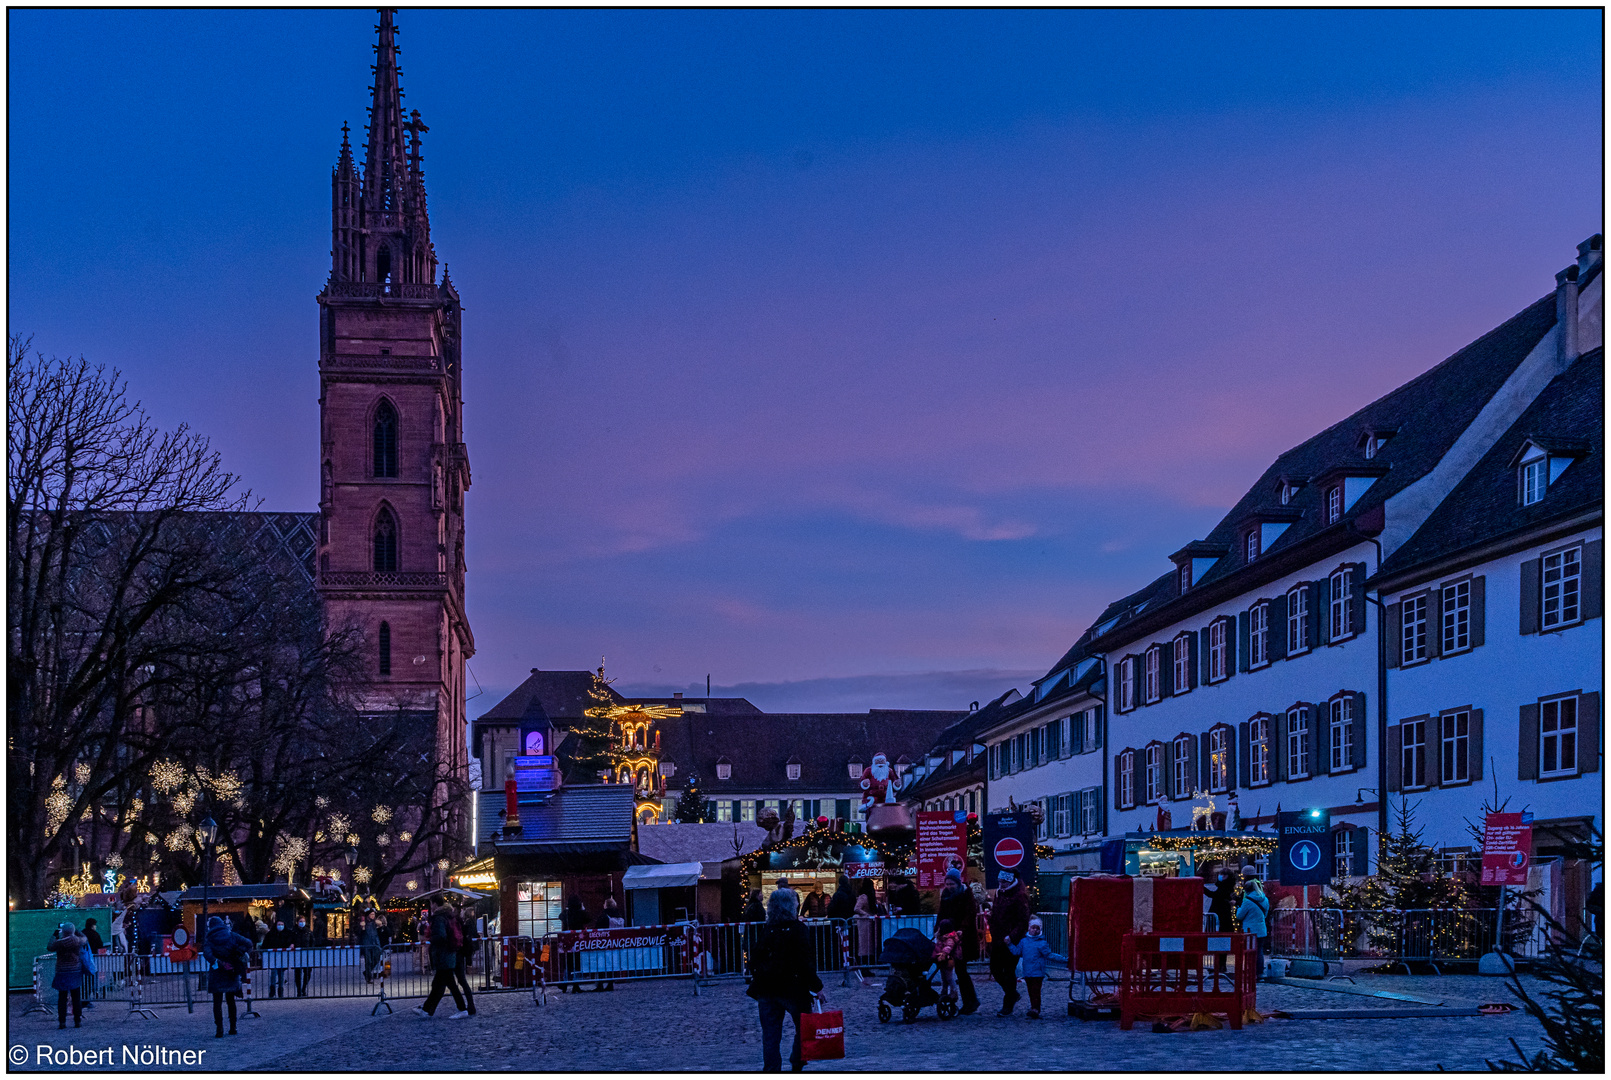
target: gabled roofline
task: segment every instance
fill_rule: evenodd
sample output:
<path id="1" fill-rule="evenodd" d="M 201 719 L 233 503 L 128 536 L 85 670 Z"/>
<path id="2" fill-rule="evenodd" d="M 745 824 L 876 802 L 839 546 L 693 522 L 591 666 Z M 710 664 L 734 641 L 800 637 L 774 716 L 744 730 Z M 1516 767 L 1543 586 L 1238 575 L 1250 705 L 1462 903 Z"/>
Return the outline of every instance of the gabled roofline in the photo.
<path id="1" fill-rule="evenodd" d="M 1603 521 L 1603 505 L 1600 499 L 1588 504 L 1582 504 L 1560 515 L 1543 521 L 1531 522 L 1510 532 L 1482 540 L 1431 559 L 1367 578 L 1364 587 L 1383 593 L 1397 592 L 1430 579 L 1463 570 L 1590 527 Z"/>

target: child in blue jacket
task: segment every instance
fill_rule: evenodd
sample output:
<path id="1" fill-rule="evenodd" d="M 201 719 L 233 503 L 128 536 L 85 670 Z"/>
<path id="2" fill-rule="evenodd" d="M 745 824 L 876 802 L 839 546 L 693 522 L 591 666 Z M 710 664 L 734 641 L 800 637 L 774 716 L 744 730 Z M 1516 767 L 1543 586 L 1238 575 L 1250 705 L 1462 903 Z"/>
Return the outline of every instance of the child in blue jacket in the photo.
<path id="1" fill-rule="evenodd" d="M 1048 960 L 1066 962 L 1068 957 L 1054 952 L 1043 936 L 1043 923 L 1039 917 L 1030 917 L 1027 935 L 1015 943 L 1009 942 L 1008 948 L 1012 955 L 1021 957 L 1022 973 L 1030 1001 L 1030 1007 L 1027 1016 L 1030 1020 L 1040 1018 L 1041 994 Z"/>

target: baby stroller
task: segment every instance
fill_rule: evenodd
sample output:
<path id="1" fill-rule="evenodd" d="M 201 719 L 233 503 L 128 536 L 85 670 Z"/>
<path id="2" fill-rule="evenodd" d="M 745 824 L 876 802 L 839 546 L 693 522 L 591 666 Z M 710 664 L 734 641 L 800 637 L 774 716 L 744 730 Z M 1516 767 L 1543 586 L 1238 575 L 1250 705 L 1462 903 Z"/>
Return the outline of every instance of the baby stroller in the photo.
<path id="1" fill-rule="evenodd" d="M 914 1022 L 923 1008 L 933 1005 L 941 1020 L 949 1020 L 957 1014 L 957 1003 L 941 997 L 931 983 L 928 972 L 933 968 L 934 943 L 915 928 L 902 928 L 884 942 L 882 958 L 891 964 L 891 972 L 887 980 L 884 992 L 878 1001 L 879 1022 L 888 1023 L 896 1006 L 901 1009 L 904 1023 Z"/>

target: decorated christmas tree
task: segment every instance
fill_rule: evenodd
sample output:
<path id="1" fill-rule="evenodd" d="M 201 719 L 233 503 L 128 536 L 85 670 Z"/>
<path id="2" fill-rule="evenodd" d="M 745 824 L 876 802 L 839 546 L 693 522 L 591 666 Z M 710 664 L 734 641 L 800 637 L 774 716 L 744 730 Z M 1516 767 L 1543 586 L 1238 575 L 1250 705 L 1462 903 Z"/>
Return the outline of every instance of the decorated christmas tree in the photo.
<path id="1" fill-rule="evenodd" d="M 675 818 L 680 823 L 701 823 L 713 820 L 706 816 L 705 800 L 700 789 L 700 781 L 697 774 L 690 774 L 675 807 Z"/>
<path id="2" fill-rule="evenodd" d="M 610 715 L 615 706 L 602 662 L 594 676 L 588 694 L 594 704 L 584 711 L 584 719 L 573 723 L 568 729 L 569 737 L 565 740 L 564 751 L 569 760 L 568 779 L 579 784 L 615 781 L 614 768 L 622 756 L 615 725 Z"/>
<path id="3" fill-rule="evenodd" d="M 1394 955 L 1420 951 L 1421 937 L 1436 937 L 1434 944 L 1443 955 L 1455 955 L 1462 940 L 1475 939 L 1475 918 L 1450 917 L 1451 912 L 1468 913 L 1473 899 L 1465 882 L 1439 874 L 1436 851 L 1423 845 L 1423 829 L 1415 827 L 1415 805 L 1402 798 L 1395 811 L 1396 829 L 1381 834 L 1376 873 L 1354 885 L 1339 877 L 1332 885 L 1338 897 L 1325 903 L 1364 913 L 1362 929 L 1373 949 Z"/>

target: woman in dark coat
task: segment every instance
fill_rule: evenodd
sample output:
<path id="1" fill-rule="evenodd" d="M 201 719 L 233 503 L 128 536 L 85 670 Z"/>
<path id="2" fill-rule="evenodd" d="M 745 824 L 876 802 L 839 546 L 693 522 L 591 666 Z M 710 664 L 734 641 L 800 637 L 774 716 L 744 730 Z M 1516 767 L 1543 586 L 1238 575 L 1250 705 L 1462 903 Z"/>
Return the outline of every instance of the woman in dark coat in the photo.
<path id="1" fill-rule="evenodd" d="M 62 922 L 47 946 L 48 950 L 56 955 L 56 971 L 51 985 L 58 991 L 58 1012 L 59 1028 L 66 1028 L 67 1002 L 71 1001 L 75 1027 L 81 1026 L 83 1004 L 81 994 L 85 972 L 80 955 L 87 943 L 85 938 L 77 933 L 75 926 L 70 922 Z"/>
<path id="2" fill-rule="evenodd" d="M 801 1055 L 800 1014 L 811 1010 L 812 994 L 821 998 L 822 983 L 817 974 L 808 928 L 797 919 L 798 899 L 791 889 L 777 889 L 769 896 L 766 922 L 755 945 L 752 978 L 747 994 L 757 1001 L 762 1032 L 763 1054 L 763 1072 L 782 1072 L 781 1043 L 784 1015 L 794 1020 L 795 1034 L 790 1059 L 794 1071 L 801 1071 L 805 1065 Z"/>
<path id="3" fill-rule="evenodd" d="M 217 1037 L 223 1037 L 223 1004 L 228 999 L 229 1034 L 236 1034 L 237 1007 L 236 1000 L 241 991 L 241 978 L 245 974 L 253 941 L 231 930 L 226 920 L 218 915 L 209 919 L 203 954 L 210 964 L 208 985 L 213 997 L 213 1011 Z"/>
<path id="4" fill-rule="evenodd" d="M 961 934 L 962 951 L 956 962 L 955 973 L 962 1000 L 961 1015 L 969 1015 L 979 1008 L 977 992 L 966 964 L 979 958 L 978 912 L 975 898 L 971 890 L 963 883 L 960 870 L 953 868 L 947 871 L 946 884 L 939 901 L 938 919 L 950 921 L 954 929 Z"/>
<path id="5" fill-rule="evenodd" d="M 855 894 L 853 885 L 846 875 L 842 874 L 838 877 L 834 891 L 826 910 L 826 918 L 833 919 L 848 920 L 854 915 Z"/>

